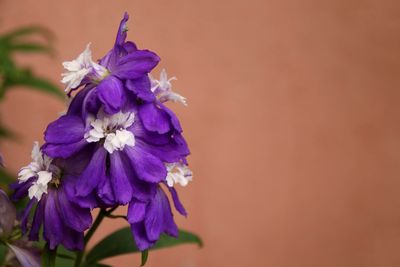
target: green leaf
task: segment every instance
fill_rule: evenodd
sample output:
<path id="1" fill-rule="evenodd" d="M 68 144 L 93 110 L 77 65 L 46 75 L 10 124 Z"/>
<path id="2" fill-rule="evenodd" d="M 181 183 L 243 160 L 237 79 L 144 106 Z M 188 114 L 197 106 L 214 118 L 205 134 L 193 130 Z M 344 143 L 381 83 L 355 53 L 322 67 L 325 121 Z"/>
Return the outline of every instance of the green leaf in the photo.
<path id="1" fill-rule="evenodd" d="M 12 86 L 19 85 L 28 86 L 32 88 L 38 89 L 38 90 L 54 94 L 62 99 L 66 98 L 65 97 L 64 93 L 56 86 L 54 85 L 50 82 L 41 78 L 33 76 L 31 73 L 21 73 L 11 81 L 11 85 L 9 84 L 8 86 L 14 85 Z"/>
<path id="2" fill-rule="evenodd" d="M 140 252 L 136 246 L 131 233 L 130 227 L 126 227 L 115 232 L 111 234 L 96 244 L 93 248 L 88 254 L 86 258 L 86 263 L 82 266 L 90 266 L 91 263 L 99 262 L 99 261 L 107 258 L 130 253 L 136 253 Z M 196 235 L 192 233 L 186 231 L 180 230 L 178 239 L 162 234 L 158 242 L 151 248 L 148 250 L 152 250 L 184 244 L 193 243 L 202 246 L 202 242 L 200 238 Z"/>
<path id="3" fill-rule="evenodd" d="M 13 140 L 17 139 L 16 134 L 12 131 L 2 126 L 0 126 L 0 138 L 11 139 L 15 139 Z"/>
<path id="4" fill-rule="evenodd" d="M 37 43 L 15 43 L 17 44 L 12 44 L 7 47 L 10 51 L 11 52 L 17 51 L 20 52 L 30 53 L 35 52 L 39 52 L 52 53 L 53 51 L 53 49 L 49 46 Z"/>
<path id="5" fill-rule="evenodd" d="M 146 250 L 142 252 L 141 255 L 141 266 L 143 266 L 147 263 L 148 257 L 148 250 Z"/>
<path id="6" fill-rule="evenodd" d="M 17 38 L 25 37 L 31 35 L 38 34 L 44 37 L 49 41 L 53 39 L 53 36 L 51 32 L 47 29 L 41 26 L 29 26 L 27 27 L 22 27 L 15 30 L 7 33 L 0 36 L 0 41 L 3 42 L 13 40 Z"/>
<path id="7" fill-rule="evenodd" d="M 15 177 L 7 172 L 4 168 L 0 168 L 0 184 L 8 184 L 14 181 L 15 181 Z"/>

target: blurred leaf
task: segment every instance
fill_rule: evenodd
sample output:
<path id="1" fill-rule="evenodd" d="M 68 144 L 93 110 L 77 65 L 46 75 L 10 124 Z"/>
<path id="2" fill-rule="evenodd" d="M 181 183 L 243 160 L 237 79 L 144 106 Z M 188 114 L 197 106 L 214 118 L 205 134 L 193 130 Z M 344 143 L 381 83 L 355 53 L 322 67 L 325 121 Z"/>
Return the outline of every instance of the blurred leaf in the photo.
<path id="1" fill-rule="evenodd" d="M 15 43 L 17 44 L 12 44 L 8 46 L 8 48 L 10 51 L 11 52 L 15 51 L 22 52 L 43 52 L 50 53 L 53 51 L 51 47 L 42 44 L 36 43 Z"/>
<path id="2" fill-rule="evenodd" d="M 45 92 L 50 93 L 64 99 L 64 95 L 62 91 L 50 81 L 37 76 L 28 68 L 22 68 L 18 66 L 15 63 L 12 56 L 15 53 L 50 53 L 53 51 L 52 46 L 52 41 L 53 37 L 49 30 L 39 26 L 32 26 L 20 28 L 0 36 L 0 99 L 4 97 L 5 93 L 12 88 L 16 86 L 25 86 Z M 43 37 L 41 41 L 37 41 L 37 37 Z M 34 40 L 30 40 L 30 38 L 35 38 Z"/>
<path id="3" fill-rule="evenodd" d="M 7 87 L 20 85 L 24 86 L 28 86 L 35 89 L 53 94 L 63 99 L 65 98 L 64 94 L 58 87 L 54 85 L 50 82 L 44 79 L 37 77 L 34 76 L 30 71 L 27 70 L 21 71 L 12 74 L 14 75 L 8 79 L 10 80 L 6 80 L 4 86 Z"/>
<path id="4" fill-rule="evenodd" d="M 15 177 L 7 172 L 4 168 L 0 168 L 0 184 L 8 184 L 13 182 L 14 180 L 15 182 Z"/>
<path id="5" fill-rule="evenodd" d="M 88 266 L 85 267 L 112 267 L 112 266 L 99 263 L 94 263 Z"/>
<path id="6" fill-rule="evenodd" d="M 10 130 L 0 125 L 0 138 L 11 139 L 17 139 L 16 134 Z"/>
<path id="7" fill-rule="evenodd" d="M 131 233 L 130 227 L 126 227 L 115 232 L 106 237 L 93 247 L 93 248 L 88 254 L 86 258 L 86 262 L 83 266 L 87 267 L 91 264 L 107 258 L 130 253 L 136 253 L 140 252 L 136 246 Z M 162 234 L 158 242 L 151 248 L 148 250 L 152 250 L 184 244 L 193 243 L 202 246 L 202 242 L 200 238 L 196 235 L 192 233 L 186 231 L 180 230 L 178 239 Z"/>
<path id="8" fill-rule="evenodd" d="M 3 41 L 3 42 L 13 40 L 17 38 L 25 37 L 30 35 L 37 34 L 38 34 L 44 37 L 49 41 L 53 39 L 53 36 L 51 32 L 47 29 L 41 26 L 29 26 L 27 27 L 22 27 L 15 30 L 7 33 L 0 36 L 0 42 Z"/>
<path id="9" fill-rule="evenodd" d="M 7 249 L 6 245 L 1 242 L 0 243 L 0 265 L 1 267 L 3 263 L 4 263 L 7 251 Z"/>

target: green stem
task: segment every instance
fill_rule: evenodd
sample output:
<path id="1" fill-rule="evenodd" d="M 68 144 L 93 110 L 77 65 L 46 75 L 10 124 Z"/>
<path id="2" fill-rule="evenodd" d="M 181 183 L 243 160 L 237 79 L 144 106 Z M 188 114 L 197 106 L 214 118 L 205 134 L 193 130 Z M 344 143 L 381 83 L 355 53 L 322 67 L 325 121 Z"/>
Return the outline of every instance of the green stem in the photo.
<path id="1" fill-rule="evenodd" d="M 86 246 L 93 235 L 99 226 L 102 221 L 107 215 L 110 212 L 103 209 L 101 209 L 91 228 L 89 230 L 85 236 L 84 241 L 84 248 L 83 250 L 78 252 L 77 255 L 77 257 L 75 261 L 75 267 L 80 267 L 81 262 L 82 262 L 86 247 Z"/>
<path id="2" fill-rule="evenodd" d="M 106 215 L 107 218 L 116 219 L 120 218 L 123 219 L 127 220 L 127 216 L 121 215 L 113 215 L 109 214 L 111 215 Z"/>
<path id="3" fill-rule="evenodd" d="M 57 248 L 53 250 L 52 251 L 49 247 L 49 244 L 47 243 L 44 249 L 42 257 L 42 266 L 47 267 L 55 267 L 56 255 Z"/>

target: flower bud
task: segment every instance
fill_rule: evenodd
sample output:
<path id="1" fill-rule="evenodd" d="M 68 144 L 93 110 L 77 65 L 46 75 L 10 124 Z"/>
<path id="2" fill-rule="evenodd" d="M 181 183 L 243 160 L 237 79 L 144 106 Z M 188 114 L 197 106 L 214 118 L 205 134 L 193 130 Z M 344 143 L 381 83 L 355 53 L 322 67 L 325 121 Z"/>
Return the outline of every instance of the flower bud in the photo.
<path id="1" fill-rule="evenodd" d="M 0 189 L 0 238 L 6 238 L 11 234 L 16 218 L 16 210 L 14 206 L 9 199 L 7 195 L 4 191 Z"/>

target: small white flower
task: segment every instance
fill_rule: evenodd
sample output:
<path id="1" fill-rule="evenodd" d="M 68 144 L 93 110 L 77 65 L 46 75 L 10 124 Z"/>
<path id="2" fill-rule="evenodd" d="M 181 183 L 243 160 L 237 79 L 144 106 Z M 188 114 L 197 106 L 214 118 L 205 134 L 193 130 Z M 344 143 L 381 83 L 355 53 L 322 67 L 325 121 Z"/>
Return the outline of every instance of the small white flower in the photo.
<path id="1" fill-rule="evenodd" d="M 193 180 L 193 175 L 191 171 L 185 164 L 178 162 L 174 163 L 165 163 L 168 172 L 167 175 L 166 180 L 169 187 L 173 187 L 175 183 L 176 184 L 179 184 L 184 187 L 188 185 L 189 182 Z"/>
<path id="2" fill-rule="evenodd" d="M 163 69 L 160 74 L 160 79 L 158 80 L 154 79 L 151 75 L 150 77 L 151 83 L 151 91 L 156 95 L 158 99 L 162 102 L 170 101 L 183 104 L 183 105 L 187 106 L 186 99 L 186 98 L 179 94 L 172 91 L 172 86 L 171 81 L 176 80 L 178 79 L 176 77 L 172 77 L 168 79 L 167 74 L 165 69 Z"/>
<path id="3" fill-rule="evenodd" d="M 73 89 L 78 87 L 81 83 L 84 78 L 90 75 L 93 78 L 100 78 L 106 74 L 107 70 L 102 66 L 93 61 L 90 48 L 90 42 L 84 51 L 75 59 L 71 61 L 67 61 L 62 63 L 67 72 L 63 73 L 61 82 L 66 84 L 65 92 L 69 93 Z"/>
<path id="4" fill-rule="evenodd" d="M 105 138 L 103 147 L 111 154 L 116 150 L 123 150 L 125 146 L 135 146 L 135 137 L 132 132 L 126 130 L 134 123 L 135 115 L 134 113 L 125 113 L 119 112 L 110 116 L 103 113 L 104 112 L 99 112 L 97 119 L 91 118 L 90 122 L 92 129 L 84 135 L 87 142 L 99 142 L 100 140 Z"/>
<path id="5" fill-rule="evenodd" d="M 22 168 L 18 174 L 19 184 L 27 181 L 33 177 L 37 178 L 32 184 L 28 191 L 30 199 L 35 198 L 39 201 L 44 193 L 47 193 L 48 183 L 52 180 L 53 176 L 52 170 L 58 171 L 58 168 L 52 165 L 51 166 L 52 159 L 46 155 L 41 152 L 38 142 L 34 142 L 34 144 L 31 155 L 32 161 L 30 164 Z"/>

